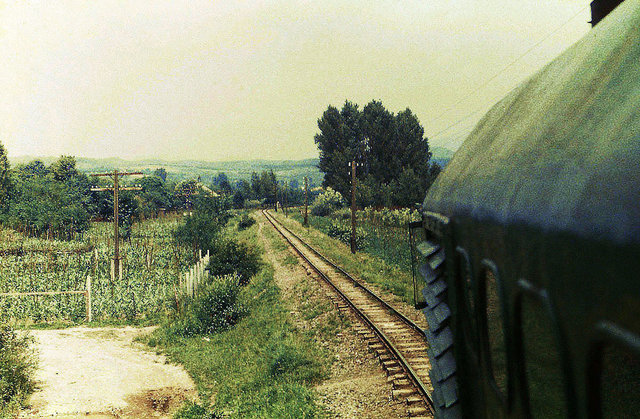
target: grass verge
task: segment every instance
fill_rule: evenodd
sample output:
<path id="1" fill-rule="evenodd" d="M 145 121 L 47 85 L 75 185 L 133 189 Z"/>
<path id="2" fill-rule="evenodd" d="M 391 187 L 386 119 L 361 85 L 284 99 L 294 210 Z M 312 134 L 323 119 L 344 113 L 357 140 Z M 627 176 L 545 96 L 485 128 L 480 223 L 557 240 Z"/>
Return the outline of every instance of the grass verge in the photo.
<path id="1" fill-rule="evenodd" d="M 272 211 L 271 214 L 287 227 L 348 272 L 399 297 L 404 301 L 410 304 L 414 303 L 413 285 L 411 274 L 396 266 L 389 264 L 378 258 L 362 252 L 352 254 L 349 247 L 338 240 L 329 237 L 321 231 L 313 227 L 305 227 L 298 221 L 291 217 L 287 218 L 280 212 L 276 213 Z"/>
<path id="2" fill-rule="evenodd" d="M 288 310 L 281 299 L 279 290 L 274 281 L 274 271 L 270 265 L 264 264 L 260 272 L 242 289 L 237 299 L 247 312 L 235 325 L 219 333 L 186 337 L 171 335 L 161 328 L 146 338 L 148 344 L 166 353 L 170 359 L 183 365 L 196 382 L 202 405 L 185 405 L 176 417 L 249 417 L 308 418 L 323 414 L 315 402 L 311 386 L 327 376 L 329 355 L 317 346 L 310 335 L 297 329 L 290 319 Z M 238 235 L 257 246 L 257 226 L 252 226 Z"/>

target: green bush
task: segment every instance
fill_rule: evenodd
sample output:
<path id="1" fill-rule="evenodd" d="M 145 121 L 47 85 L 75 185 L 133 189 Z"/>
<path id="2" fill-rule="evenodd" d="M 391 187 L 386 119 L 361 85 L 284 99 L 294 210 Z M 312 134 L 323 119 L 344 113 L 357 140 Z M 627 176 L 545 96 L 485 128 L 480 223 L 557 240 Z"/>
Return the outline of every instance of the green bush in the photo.
<path id="1" fill-rule="evenodd" d="M 249 228 L 253 225 L 254 225 L 256 221 L 251 217 L 247 214 L 243 214 L 238 223 L 238 230 L 241 231 Z"/>
<path id="2" fill-rule="evenodd" d="M 351 234 L 351 225 L 337 220 L 332 220 L 327 229 L 327 235 L 340 241 L 350 246 Z M 369 242 L 369 235 L 366 230 L 360 227 L 356 227 L 356 249 L 363 249 Z"/>
<path id="3" fill-rule="evenodd" d="M 311 211 L 312 215 L 321 216 L 326 216 L 341 208 L 345 206 L 345 201 L 340 193 L 328 187 L 327 190 L 316 197 L 311 207 Z"/>
<path id="4" fill-rule="evenodd" d="M 250 246 L 245 243 L 223 238 L 220 238 L 213 246 L 208 267 L 212 275 L 229 275 L 234 274 L 238 275 L 241 285 L 245 285 L 259 270 L 261 265 L 261 260 L 260 255 L 256 248 Z"/>
<path id="5" fill-rule="evenodd" d="M 35 384 L 32 377 L 35 367 L 35 359 L 32 352 L 28 347 L 31 339 L 26 336 L 18 336 L 12 328 L 4 324 L 0 324 L 0 417 L 10 417 L 16 414 L 28 396 L 35 388 Z"/>
<path id="6" fill-rule="evenodd" d="M 224 330 L 237 323 L 246 311 L 238 299 L 240 288 L 237 277 L 233 276 L 213 277 L 211 281 L 202 285 L 194 299 L 186 297 L 181 305 L 182 309 L 170 321 L 166 327 L 171 335 L 186 337 L 196 335 L 217 333 Z"/>
<path id="7" fill-rule="evenodd" d="M 219 237 L 223 228 L 231 216 L 229 211 L 230 205 L 229 201 L 223 198 L 217 198 L 201 197 L 196 200 L 195 210 L 192 216 L 185 217 L 185 221 L 178 226 L 174 233 L 174 237 L 179 244 L 193 247 L 194 251 L 198 249 L 203 251 L 210 250 L 214 250 L 211 246 Z"/>

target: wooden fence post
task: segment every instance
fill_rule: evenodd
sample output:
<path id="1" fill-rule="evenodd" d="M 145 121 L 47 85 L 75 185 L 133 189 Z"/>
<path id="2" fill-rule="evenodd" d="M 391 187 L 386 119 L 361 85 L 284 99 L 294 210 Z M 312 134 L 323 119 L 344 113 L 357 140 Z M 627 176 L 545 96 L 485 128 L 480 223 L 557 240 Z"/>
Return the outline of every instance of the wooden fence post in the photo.
<path id="1" fill-rule="evenodd" d="M 99 256 L 97 247 L 95 248 L 94 249 L 94 263 L 93 270 L 94 270 L 93 274 L 96 275 L 97 275 L 98 264 L 98 260 Z"/>
<path id="2" fill-rule="evenodd" d="M 92 312 L 91 291 L 91 276 L 87 276 L 86 285 L 86 313 L 87 321 L 90 323 L 92 320 Z"/>

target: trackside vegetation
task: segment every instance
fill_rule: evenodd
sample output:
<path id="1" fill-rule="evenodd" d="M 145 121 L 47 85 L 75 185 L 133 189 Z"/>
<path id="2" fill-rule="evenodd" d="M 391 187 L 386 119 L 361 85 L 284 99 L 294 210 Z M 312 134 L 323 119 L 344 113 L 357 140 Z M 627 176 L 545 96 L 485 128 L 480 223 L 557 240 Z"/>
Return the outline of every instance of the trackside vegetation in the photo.
<path id="1" fill-rule="evenodd" d="M 0 418 L 16 417 L 28 396 L 35 389 L 35 383 L 32 377 L 36 365 L 35 356 L 29 348 L 30 340 L 28 336 L 24 335 L 19 335 L 10 327 L 4 323 L 0 323 Z"/>
<path id="2" fill-rule="evenodd" d="M 312 337 L 297 329 L 289 318 L 289 313 L 281 298 L 280 291 L 274 281 L 274 271 L 270 265 L 260 262 L 258 271 L 241 283 L 239 275 L 219 275 L 214 264 L 210 265 L 211 275 L 209 282 L 197 296 L 170 315 L 162 326 L 146 339 L 147 344 L 167 354 L 170 359 L 183 365 L 196 382 L 200 396 L 200 403 L 187 402 L 177 414 L 175 418 L 228 417 L 267 417 L 290 418 L 316 417 L 322 412 L 316 404 L 311 386 L 327 376 L 330 356 L 315 345 Z M 237 249 L 258 249 L 256 224 L 239 233 L 241 244 Z M 228 232 L 237 232 L 237 222 L 233 219 L 225 230 L 219 233 L 223 236 Z M 224 237 L 218 237 L 215 242 L 224 242 Z"/>
<path id="3" fill-rule="evenodd" d="M 280 213 L 271 212 L 279 221 L 347 271 L 370 283 L 374 284 L 399 297 L 407 303 L 414 304 L 414 298 L 408 244 L 408 234 L 406 227 L 400 226 L 395 227 L 379 225 L 375 227 L 365 224 L 357 231 L 361 235 L 358 239 L 359 247 L 364 250 L 352 255 L 347 240 L 349 236 L 346 232 L 349 221 L 340 216 L 340 212 L 334 213 L 334 218 L 309 215 L 309 227 L 302 227 L 302 215 L 293 211 L 288 218 Z M 329 233 L 335 236 L 330 238 Z M 359 216 L 364 216 L 362 211 Z"/>

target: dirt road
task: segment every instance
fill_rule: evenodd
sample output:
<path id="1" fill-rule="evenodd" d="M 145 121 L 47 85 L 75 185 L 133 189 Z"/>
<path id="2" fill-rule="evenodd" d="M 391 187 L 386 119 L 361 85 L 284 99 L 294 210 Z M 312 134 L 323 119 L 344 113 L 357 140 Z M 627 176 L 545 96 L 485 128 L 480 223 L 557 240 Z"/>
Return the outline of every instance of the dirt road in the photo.
<path id="1" fill-rule="evenodd" d="M 30 408 L 22 413 L 20 417 L 58 417 L 71 418 L 75 417 L 112 418 L 167 417 L 187 398 L 193 399 L 196 395 L 194 383 L 181 366 L 166 363 L 165 357 L 149 351 L 144 345 L 132 341 L 136 336 L 150 332 L 153 328 L 93 328 L 78 327 L 61 330 L 35 330 L 30 332 L 35 339 L 40 363 L 35 377 L 40 388 L 30 398 Z"/>

